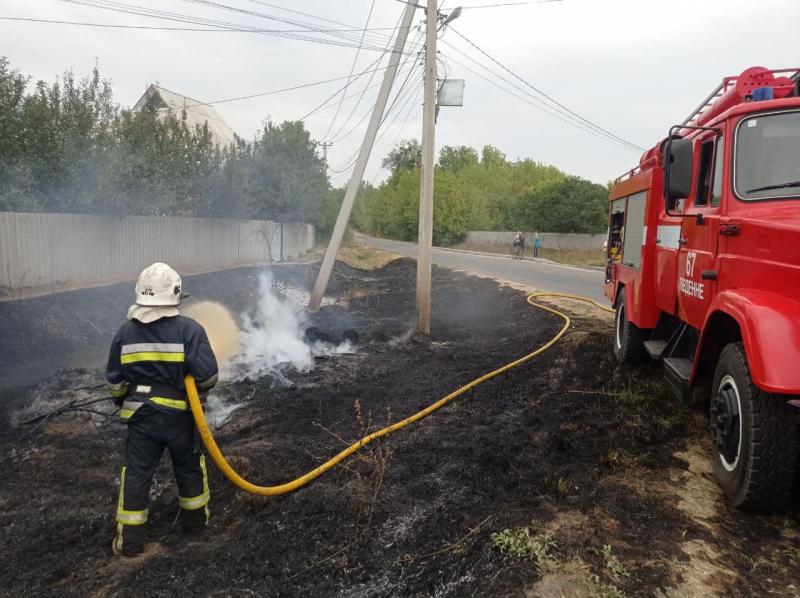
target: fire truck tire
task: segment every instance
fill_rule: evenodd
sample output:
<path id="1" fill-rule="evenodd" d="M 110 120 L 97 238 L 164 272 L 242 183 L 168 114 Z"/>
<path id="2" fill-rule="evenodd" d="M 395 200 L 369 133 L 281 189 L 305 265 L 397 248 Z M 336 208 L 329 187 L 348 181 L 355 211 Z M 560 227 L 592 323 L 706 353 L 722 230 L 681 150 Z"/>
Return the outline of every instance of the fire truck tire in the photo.
<path id="1" fill-rule="evenodd" d="M 738 342 L 728 344 L 721 353 L 714 376 L 710 409 L 715 473 L 719 483 L 728 500 L 735 506 L 763 512 L 775 512 L 784 508 L 791 494 L 798 462 L 798 427 L 796 418 L 786 398 L 761 391 L 752 381 L 743 344 Z"/>
<path id="2" fill-rule="evenodd" d="M 629 321 L 627 314 L 627 301 L 624 287 L 618 295 L 615 312 L 614 353 L 619 363 L 630 365 L 640 364 L 646 361 L 647 355 L 644 345 L 647 333 Z"/>

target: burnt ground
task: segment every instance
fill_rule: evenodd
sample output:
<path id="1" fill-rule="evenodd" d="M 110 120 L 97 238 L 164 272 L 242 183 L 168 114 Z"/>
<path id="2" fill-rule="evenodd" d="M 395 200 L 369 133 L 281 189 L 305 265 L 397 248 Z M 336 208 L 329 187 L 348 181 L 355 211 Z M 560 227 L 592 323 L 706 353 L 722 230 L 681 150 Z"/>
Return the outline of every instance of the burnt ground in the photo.
<path id="1" fill-rule="evenodd" d="M 728 509 L 715 486 L 702 413 L 679 405 L 664 388 L 658 370 L 618 371 L 611 358 L 611 321 L 580 309 L 568 336 L 544 355 L 488 382 L 419 423 L 375 443 L 307 487 L 281 498 L 260 498 L 235 490 L 210 463 L 212 525 L 200 542 L 184 538 L 176 528 L 177 500 L 166 458 L 152 491 L 150 541 L 145 555 L 132 559 L 112 559 L 110 549 L 124 427 L 94 413 L 69 413 L 53 419 L 33 432 L 19 421 L 74 399 L 101 396 L 97 359 L 124 316 L 130 293 L 128 284 L 0 305 L 5 362 L 0 443 L 0 593 L 4 595 L 235 596 L 255 595 L 434 596 L 493 595 L 650 596 L 798 594 L 800 566 L 797 511 L 767 518 Z M 246 478 L 261 484 L 283 483 L 312 468 L 366 432 L 411 414 L 470 380 L 540 346 L 560 327 L 559 319 L 527 305 L 524 293 L 491 281 L 435 268 L 433 334 L 429 340 L 412 335 L 415 264 L 401 259 L 378 271 L 359 271 L 339 264 L 330 293 L 341 302 L 324 308 L 310 323 L 335 334 L 354 326 L 363 336 L 357 353 L 318 361 L 311 373 L 285 372 L 295 385 L 284 389 L 269 378 L 223 384 L 216 398 L 244 403 L 216 433 L 220 446 Z M 255 301 L 257 269 L 191 277 L 185 286 L 198 297 L 220 300 L 237 313 Z M 308 288 L 316 271 L 311 267 L 277 267 L 278 277 L 290 286 Z"/>

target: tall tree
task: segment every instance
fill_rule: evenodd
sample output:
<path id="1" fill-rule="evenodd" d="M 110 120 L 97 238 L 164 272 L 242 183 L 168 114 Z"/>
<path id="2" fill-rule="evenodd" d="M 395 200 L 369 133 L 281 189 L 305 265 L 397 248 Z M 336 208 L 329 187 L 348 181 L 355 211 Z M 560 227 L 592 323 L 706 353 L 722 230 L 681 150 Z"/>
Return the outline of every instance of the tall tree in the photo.
<path id="1" fill-rule="evenodd" d="M 439 167 L 444 170 L 455 172 L 469 166 L 473 166 L 479 163 L 477 151 L 473 148 L 461 145 L 463 146 L 444 146 L 440 149 L 439 160 Z"/>
<path id="2" fill-rule="evenodd" d="M 419 168 L 421 164 L 422 149 L 420 143 L 415 139 L 410 140 L 403 140 L 392 149 L 382 162 L 382 167 L 387 169 L 394 174 L 401 171 L 411 170 Z"/>

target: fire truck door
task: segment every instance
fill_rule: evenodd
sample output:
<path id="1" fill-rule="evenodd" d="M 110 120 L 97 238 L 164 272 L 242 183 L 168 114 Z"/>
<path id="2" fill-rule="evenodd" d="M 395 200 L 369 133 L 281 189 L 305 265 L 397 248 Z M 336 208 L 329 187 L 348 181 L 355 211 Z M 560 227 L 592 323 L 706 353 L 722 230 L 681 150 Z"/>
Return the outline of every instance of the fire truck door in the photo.
<path id="1" fill-rule="evenodd" d="M 724 142 L 722 136 L 711 135 L 700 138 L 696 144 L 697 164 L 694 196 L 685 208 L 687 216 L 682 219 L 678 269 L 678 294 L 679 318 L 697 328 L 702 328 L 709 305 L 715 292 L 718 269 L 717 255 L 719 235 L 720 204 L 722 195 Z"/>

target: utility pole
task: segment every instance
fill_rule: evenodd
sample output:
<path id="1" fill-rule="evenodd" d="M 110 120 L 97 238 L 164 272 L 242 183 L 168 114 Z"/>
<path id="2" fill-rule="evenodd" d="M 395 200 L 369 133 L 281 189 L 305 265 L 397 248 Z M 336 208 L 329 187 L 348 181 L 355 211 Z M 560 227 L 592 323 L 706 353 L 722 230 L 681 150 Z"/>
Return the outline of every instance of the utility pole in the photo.
<path id="1" fill-rule="evenodd" d="M 354 201 L 361 184 L 364 173 L 387 102 L 416 8 L 416 4 L 408 3 L 405 8 L 390 59 L 368 127 L 357 158 L 333 232 L 308 304 L 308 310 L 313 312 L 319 309 L 330 278 L 338 251 L 352 211 Z"/>
<path id="2" fill-rule="evenodd" d="M 435 119 L 437 83 L 437 52 L 436 48 L 438 23 L 437 0 L 427 0 L 426 39 L 426 49 L 424 73 L 424 96 L 422 146 L 422 168 L 419 214 L 417 271 L 417 296 L 418 330 L 425 334 L 430 334 L 431 311 L 431 263 L 432 241 L 434 176 Z"/>
<path id="3" fill-rule="evenodd" d="M 332 146 L 334 144 L 331 142 L 323 142 L 318 144 L 320 145 L 318 146 L 322 147 L 323 153 L 323 161 L 327 168 L 327 153 L 328 148 Z"/>

